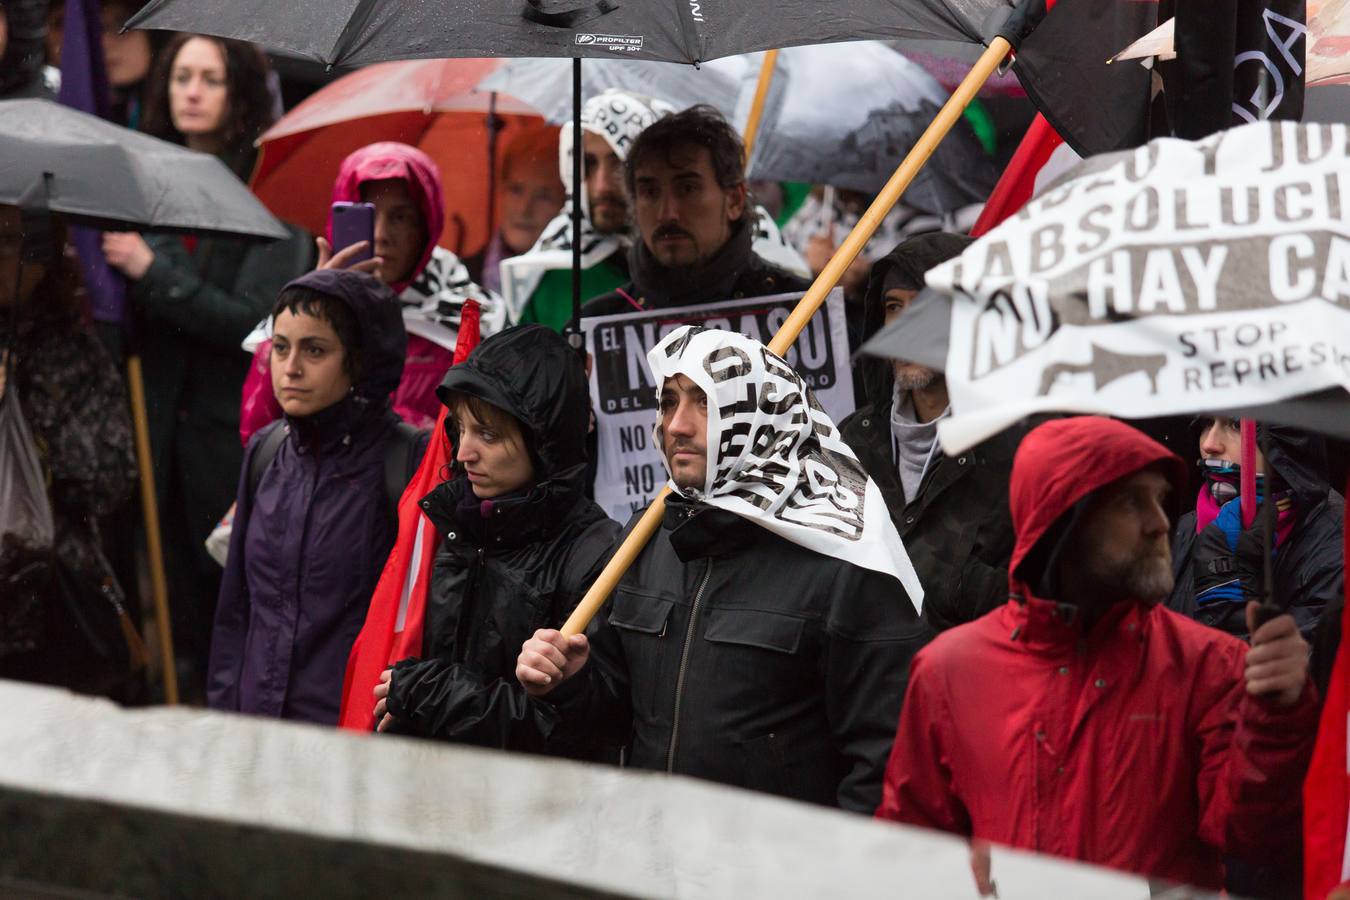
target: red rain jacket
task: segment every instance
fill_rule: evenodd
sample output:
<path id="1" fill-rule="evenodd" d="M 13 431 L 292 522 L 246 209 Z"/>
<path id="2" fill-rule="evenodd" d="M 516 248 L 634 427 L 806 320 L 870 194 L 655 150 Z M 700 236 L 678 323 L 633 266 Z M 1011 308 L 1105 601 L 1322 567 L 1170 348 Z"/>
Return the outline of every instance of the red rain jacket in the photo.
<path id="1" fill-rule="evenodd" d="M 1246 643 L 1155 605 L 1122 602 L 1085 634 L 1069 607 L 1033 597 L 1019 578 L 1018 566 L 1053 523 L 1096 489 L 1158 462 L 1172 469 L 1179 484 L 1181 462 L 1159 444 L 1119 422 L 1092 416 L 1052 421 L 1033 430 L 1018 449 L 1010 484 L 1010 505 L 1016 538 L 1009 579 L 1014 601 L 976 621 L 947 631 L 916 656 L 877 816 L 1213 889 L 1222 888 L 1224 854 L 1296 865 L 1299 828 L 1299 790 L 1313 740 L 1318 705 L 1311 682 L 1296 705 L 1285 709 L 1245 693 L 1243 673 Z"/>

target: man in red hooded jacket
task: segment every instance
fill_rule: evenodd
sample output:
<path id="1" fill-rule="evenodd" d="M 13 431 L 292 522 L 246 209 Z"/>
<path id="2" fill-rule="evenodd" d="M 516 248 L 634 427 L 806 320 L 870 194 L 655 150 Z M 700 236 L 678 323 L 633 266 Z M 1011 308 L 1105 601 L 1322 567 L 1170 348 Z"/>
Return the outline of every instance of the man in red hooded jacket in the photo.
<path id="1" fill-rule="evenodd" d="M 1297 854 L 1299 791 L 1315 735 L 1317 702 L 1307 675 L 1307 647 L 1288 614 L 1252 628 L 1252 646 L 1160 607 L 1172 588 L 1167 510 L 1171 491 L 1185 484 L 1181 460 L 1130 426 L 1109 419 L 1081 417 L 1046 422 L 1028 434 L 1016 454 L 1010 484 L 1010 506 L 1016 542 L 1010 565 L 1011 600 L 998 611 L 944 633 L 916 656 L 877 816 L 1214 889 L 1222 887 L 1224 854 L 1275 860 Z"/>

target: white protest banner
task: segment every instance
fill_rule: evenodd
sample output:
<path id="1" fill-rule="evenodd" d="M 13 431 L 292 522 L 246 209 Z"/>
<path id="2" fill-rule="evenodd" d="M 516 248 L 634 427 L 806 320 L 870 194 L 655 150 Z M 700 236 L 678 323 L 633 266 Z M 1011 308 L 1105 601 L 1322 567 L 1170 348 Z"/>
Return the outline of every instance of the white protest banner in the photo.
<path id="1" fill-rule="evenodd" d="M 928 286 L 953 296 L 946 374 L 955 415 L 938 427 L 946 451 L 957 453 L 1028 414 L 1054 410 L 1138 418 L 1274 404 L 1334 387 L 1350 390 L 1350 228 L 1344 204 L 1350 197 L 1350 135 L 1344 125 L 1250 124 L 1195 142 L 1163 138 L 1135 150 L 1090 159 L 956 258 L 926 273 Z"/>
<path id="2" fill-rule="evenodd" d="M 802 295 L 797 293 L 670 309 L 643 311 L 581 320 L 591 360 L 590 388 L 598 435 L 598 456 L 595 499 L 608 515 L 622 523 L 649 503 L 666 483 L 667 473 L 652 433 L 657 420 L 656 386 L 647 364 L 647 352 L 674 329 L 687 324 L 734 331 L 765 343 L 772 338 Z M 785 357 L 813 390 L 822 407 L 837 423 L 855 407 L 842 289 L 835 288 Z"/>

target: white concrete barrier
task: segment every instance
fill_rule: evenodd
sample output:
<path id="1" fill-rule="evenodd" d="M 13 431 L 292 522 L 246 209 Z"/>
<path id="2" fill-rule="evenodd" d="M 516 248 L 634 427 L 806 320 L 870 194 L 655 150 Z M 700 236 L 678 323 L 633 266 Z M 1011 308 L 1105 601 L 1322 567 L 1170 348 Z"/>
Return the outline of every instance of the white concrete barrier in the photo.
<path id="1" fill-rule="evenodd" d="M 0 681 L 0 888 L 84 890 L 139 896 L 595 897 L 608 894 L 648 897 L 833 897 L 976 898 L 964 840 L 688 779 L 184 709 L 130 710 L 48 689 Z M 1142 900 L 1150 895 L 1144 878 L 996 848 L 992 867 L 1001 900 L 1038 897 Z"/>

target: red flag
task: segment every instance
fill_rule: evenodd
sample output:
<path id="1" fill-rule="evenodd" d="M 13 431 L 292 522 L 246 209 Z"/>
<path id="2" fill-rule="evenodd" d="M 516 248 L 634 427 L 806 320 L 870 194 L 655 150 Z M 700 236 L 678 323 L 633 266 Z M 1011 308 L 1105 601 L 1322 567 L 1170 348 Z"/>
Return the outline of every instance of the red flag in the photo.
<path id="1" fill-rule="evenodd" d="M 398 503 L 398 536 L 372 596 L 365 623 L 352 648 L 344 682 L 339 727 L 362 731 L 373 730 L 374 689 L 383 671 L 395 662 L 421 654 L 424 616 L 433 563 L 440 536 L 422 513 L 419 501 L 443 482 L 442 471 L 452 462 L 454 451 L 445 430 L 446 409 L 442 408 L 422 461 Z M 479 304 L 468 299 L 463 307 L 453 364 L 460 364 L 480 341 Z"/>
<path id="2" fill-rule="evenodd" d="M 989 197 L 978 220 L 971 230 L 971 236 L 978 237 L 986 233 L 1021 208 L 1034 195 L 1037 184 L 1037 177 L 1058 148 L 1064 146 L 1064 140 L 1038 112 Z"/>
<path id="3" fill-rule="evenodd" d="M 1322 900 L 1337 886 L 1350 881 L 1350 849 L 1347 845 L 1347 826 L 1350 821 L 1350 748 L 1346 745 L 1350 726 L 1350 611 L 1342 610 L 1340 641 L 1321 719 L 1318 736 L 1304 788 L 1304 896 L 1310 900 Z M 1350 561 L 1350 528 L 1345 531 L 1345 559 Z M 1346 490 L 1346 512 L 1350 514 L 1350 482 L 1348 478 Z M 1350 578 L 1346 578 L 1347 606 L 1350 606 Z"/>

